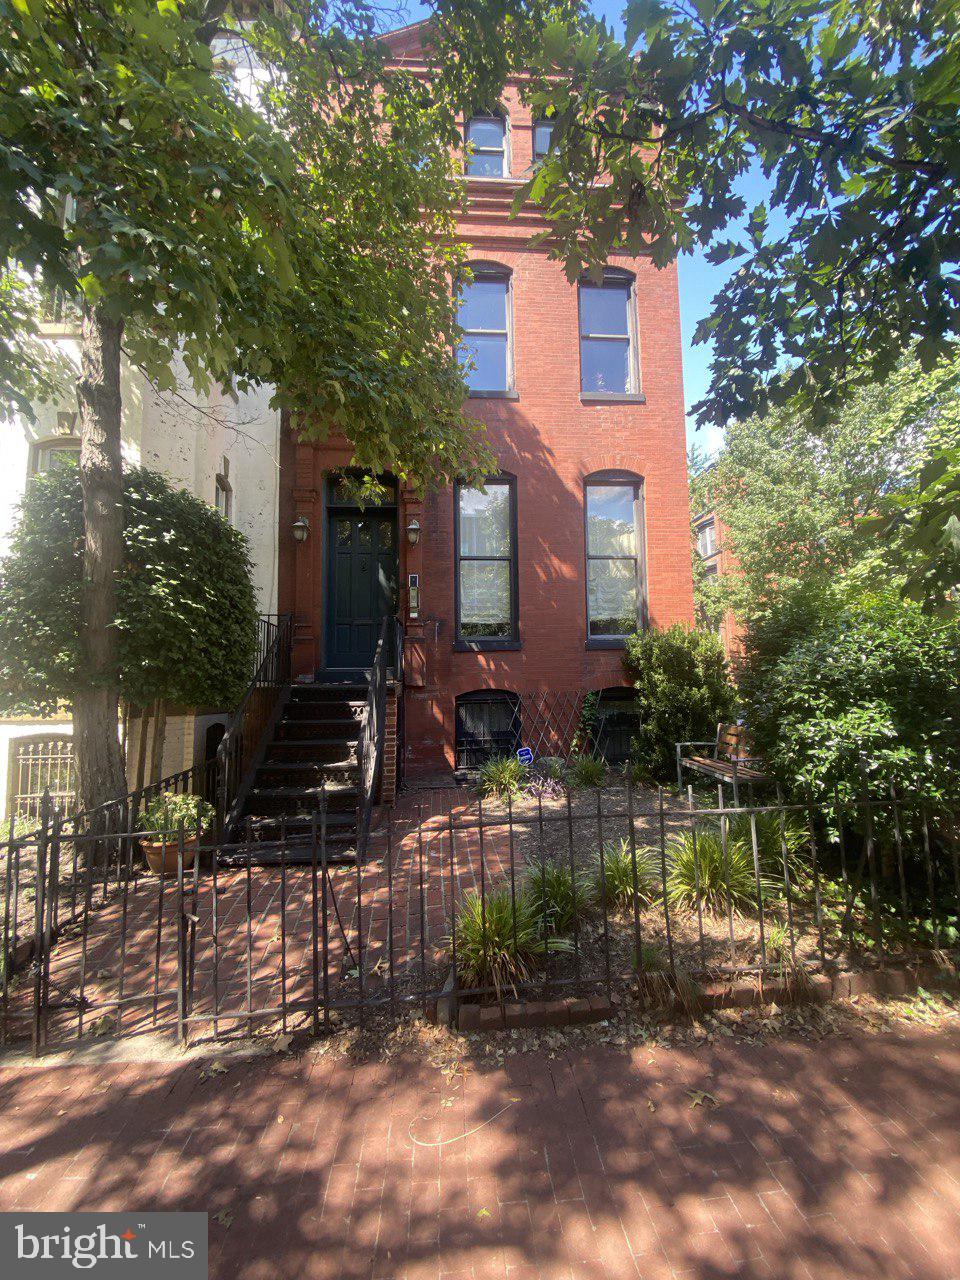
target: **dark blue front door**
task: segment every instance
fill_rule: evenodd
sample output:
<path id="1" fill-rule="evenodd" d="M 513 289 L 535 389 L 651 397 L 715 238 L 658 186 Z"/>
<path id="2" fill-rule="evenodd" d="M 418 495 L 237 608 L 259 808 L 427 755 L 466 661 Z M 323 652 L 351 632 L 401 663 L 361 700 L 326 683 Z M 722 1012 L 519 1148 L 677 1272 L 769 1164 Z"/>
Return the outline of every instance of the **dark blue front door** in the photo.
<path id="1" fill-rule="evenodd" d="M 372 663 L 384 616 L 394 616 L 396 608 L 398 574 L 395 519 L 393 513 L 371 512 L 331 512 L 329 519 L 329 555 L 327 585 L 327 651 L 326 664 L 328 668 L 366 668 Z"/>

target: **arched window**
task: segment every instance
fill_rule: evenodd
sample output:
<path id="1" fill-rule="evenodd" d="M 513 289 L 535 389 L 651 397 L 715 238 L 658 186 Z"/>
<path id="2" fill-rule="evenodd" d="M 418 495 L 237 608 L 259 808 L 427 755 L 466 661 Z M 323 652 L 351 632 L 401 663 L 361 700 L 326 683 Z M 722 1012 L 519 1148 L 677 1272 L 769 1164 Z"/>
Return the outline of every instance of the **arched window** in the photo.
<path id="1" fill-rule="evenodd" d="M 635 394 L 639 390 L 635 338 L 633 278 L 624 271 L 607 269 L 600 284 L 584 279 L 579 284 L 579 304 L 581 393 L 590 396 L 619 396 Z"/>
<path id="2" fill-rule="evenodd" d="M 491 758 L 513 755 L 521 743 L 521 707 L 518 695 L 507 690 L 487 689 L 462 694 L 456 698 L 455 751 L 457 769 L 476 769 Z"/>
<path id="3" fill-rule="evenodd" d="M 627 638 L 645 625 L 646 607 L 643 482 L 639 476 L 624 472 L 602 472 L 585 480 L 585 528 L 587 583 L 587 641 L 595 647 L 622 647 Z"/>
<path id="4" fill-rule="evenodd" d="M 511 278 L 508 269 L 495 264 L 476 264 L 471 267 L 472 279 L 459 285 L 458 321 L 465 334 L 457 355 L 462 365 L 471 364 L 464 373 L 471 394 L 481 395 L 509 393 L 513 386 Z"/>
<path id="5" fill-rule="evenodd" d="M 466 175 L 478 177 L 502 177 L 508 175 L 506 119 L 497 112 L 478 112 L 466 122 L 465 140 L 470 152 L 466 161 Z"/>
<path id="6" fill-rule="evenodd" d="M 33 475 L 58 470 L 66 466 L 79 466 L 81 441 L 74 436 L 57 436 L 52 438 L 34 443 L 31 448 L 29 466 L 29 473 Z"/>

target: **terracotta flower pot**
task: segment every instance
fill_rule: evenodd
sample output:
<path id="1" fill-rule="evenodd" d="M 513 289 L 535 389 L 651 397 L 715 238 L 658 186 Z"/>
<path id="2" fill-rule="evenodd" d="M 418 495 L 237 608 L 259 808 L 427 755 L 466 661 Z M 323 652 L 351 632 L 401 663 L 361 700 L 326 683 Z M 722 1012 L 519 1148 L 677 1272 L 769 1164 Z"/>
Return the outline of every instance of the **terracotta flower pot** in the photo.
<path id="1" fill-rule="evenodd" d="M 166 842 L 141 841 L 141 846 L 149 868 L 152 872 L 165 876 L 176 876 L 178 872 L 178 860 L 179 846 L 177 838 L 173 837 Z M 185 871 L 192 868 L 198 847 L 198 836 L 184 840 L 183 866 Z"/>

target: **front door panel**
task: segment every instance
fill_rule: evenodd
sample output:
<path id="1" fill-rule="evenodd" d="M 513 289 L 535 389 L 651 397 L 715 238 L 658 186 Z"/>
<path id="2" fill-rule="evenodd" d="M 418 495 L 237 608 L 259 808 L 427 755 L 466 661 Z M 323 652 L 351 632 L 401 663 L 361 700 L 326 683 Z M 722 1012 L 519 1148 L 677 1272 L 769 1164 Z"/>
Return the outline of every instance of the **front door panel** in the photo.
<path id="1" fill-rule="evenodd" d="M 395 526 L 392 514 L 376 513 L 338 513 L 329 515 L 329 569 L 327 586 L 328 628 L 327 666 L 331 668 L 368 667 L 373 660 L 383 617 L 394 615 L 397 592 L 397 559 Z"/>

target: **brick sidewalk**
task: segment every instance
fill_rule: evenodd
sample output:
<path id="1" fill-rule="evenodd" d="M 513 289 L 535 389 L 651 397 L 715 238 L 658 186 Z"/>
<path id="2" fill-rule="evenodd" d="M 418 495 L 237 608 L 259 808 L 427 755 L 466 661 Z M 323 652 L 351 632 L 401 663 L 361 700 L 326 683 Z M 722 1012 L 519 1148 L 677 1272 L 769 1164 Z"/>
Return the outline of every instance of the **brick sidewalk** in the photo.
<path id="1" fill-rule="evenodd" d="M 448 1079 L 422 1058 L 358 1064 L 330 1055 L 237 1062 L 224 1074 L 202 1074 L 196 1062 L 0 1067 L 0 1209 L 202 1209 L 210 1212 L 211 1276 L 224 1280 L 444 1277 L 448 1280 L 664 1277 L 833 1280 L 950 1280 L 960 1273 L 960 1032 L 909 1032 L 820 1042 L 729 1042 L 698 1050 L 596 1047 L 551 1058 L 528 1053 Z M 233 1214 L 228 1226 L 212 1217 Z"/>

